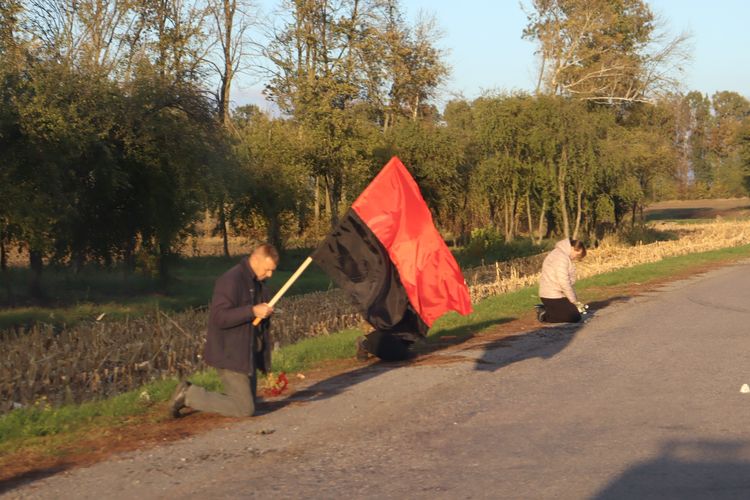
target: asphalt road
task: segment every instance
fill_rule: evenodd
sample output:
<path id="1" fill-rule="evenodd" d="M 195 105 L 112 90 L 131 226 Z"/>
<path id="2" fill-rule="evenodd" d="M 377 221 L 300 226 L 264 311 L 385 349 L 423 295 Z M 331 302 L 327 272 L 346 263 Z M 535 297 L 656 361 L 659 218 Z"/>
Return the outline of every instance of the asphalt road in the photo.
<path id="1" fill-rule="evenodd" d="M 516 338 L 454 348 L 432 355 L 430 362 L 404 366 L 370 366 L 313 386 L 285 406 L 237 424 L 159 448 L 127 454 L 101 464 L 45 478 L 6 493 L 10 498 L 245 498 L 595 498 L 750 498 L 750 395 L 739 392 L 742 384 L 750 382 L 750 263 L 717 270 L 596 311 L 586 324 L 576 327 L 542 328 Z"/>

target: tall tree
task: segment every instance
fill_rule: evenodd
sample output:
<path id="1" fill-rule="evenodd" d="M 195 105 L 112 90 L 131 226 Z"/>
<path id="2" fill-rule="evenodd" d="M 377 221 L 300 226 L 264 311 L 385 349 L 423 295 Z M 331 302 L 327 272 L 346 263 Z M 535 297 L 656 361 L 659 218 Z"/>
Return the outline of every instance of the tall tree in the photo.
<path id="1" fill-rule="evenodd" d="M 251 63 L 250 59 L 256 52 L 252 49 L 258 45 L 251 39 L 251 28 L 256 22 L 252 11 L 254 6 L 245 0 L 208 0 L 207 5 L 208 13 L 211 19 L 211 32 L 215 49 L 208 59 L 208 63 L 218 77 L 218 89 L 216 95 L 219 120 L 225 126 L 229 124 L 231 91 L 233 82 L 237 74 L 247 69 Z"/>
<path id="2" fill-rule="evenodd" d="M 712 193 L 715 196 L 725 197 L 742 196 L 747 193 L 744 184 L 745 168 L 740 157 L 741 132 L 746 121 L 750 116 L 750 101 L 736 92 L 723 91 L 715 93 L 712 97 L 713 124 L 709 138 L 710 159 L 715 182 Z"/>
<path id="3" fill-rule="evenodd" d="M 14 101 L 15 95 L 23 84 L 24 54 L 22 42 L 19 38 L 19 26 L 22 9 L 21 3 L 15 0 L 0 0 L 0 166 L 0 199 L 4 200 L 0 205 L 0 272 L 8 269 L 7 250 L 13 239 L 13 211 L 24 196 L 23 189 L 14 182 L 13 174 L 18 168 L 18 160 L 15 153 L 17 144 L 19 123 Z"/>
<path id="4" fill-rule="evenodd" d="M 606 103 L 646 101 L 665 91 L 671 91 L 679 86 L 679 73 L 687 56 L 686 43 L 688 36 L 684 34 L 669 38 L 659 30 L 654 16 L 644 0 L 531 0 L 527 13 L 528 24 L 522 36 L 537 42 L 540 64 L 537 91 L 553 95 L 565 95 Z"/>
<path id="5" fill-rule="evenodd" d="M 382 49 L 384 53 L 383 82 L 387 87 L 385 91 L 385 112 L 383 128 L 387 130 L 397 116 L 404 115 L 415 121 L 424 114 L 425 110 L 436 93 L 439 86 L 451 72 L 444 60 L 444 53 L 438 49 L 436 44 L 442 36 L 434 18 L 425 16 L 419 18 L 414 28 L 405 25 L 395 13 L 396 8 L 391 1 L 387 26 L 384 34 L 384 42 Z"/>
<path id="6" fill-rule="evenodd" d="M 360 56 L 366 55 L 361 49 L 371 26 L 370 18 L 377 15 L 378 3 L 374 0 L 345 0 L 338 2 L 310 0 L 283 3 L 290 13 L 290 19 L 276 33 L 266 53 L 273 64 L 271 79 L 266 89 L 267 94 L 280 108 L 302 125 L 313 149 L 310 153 L 317 159 L 315 175 L 323 181 L 331 224 L 337 224 L 340 205 L 352 165 L 361 165 L 365 161 L 354 145 L 360 139 L 352 134 L 361 129 L 357 125 L 358 118 L 352 110 L 365 95 L 367 87 L 367 72 Z"/>
<path id="7" fill-rule="evenodd" d="M 282 119 L 272 119 L 256 109 L 247 114 L 248 108 L 242 108 L 235 125 L 240 142 L 238 148 L 239 160 L 242 166 L 241 192 L 237 196 L 234 209 L 239 220 L 250 221 L 255 213 L 264 219 L 267 239 L 279 249 L 283 249 L 285 240 L 284 222 L 295 218 L 298 223 L 304 218 L 304 213 L 299 212 L 300 205 L 307 207 L 312 196 L 311 173 L 304 157 L 302 145 L 298 139 L 299 126 Z"/>
<path id="8" fill-rule="evenodd" d="M 231 125 L 230 117 L 231 95 L 232 84 L 237 74 L 249 65 L 248 59 L 251 54 L 250 47 L 254 44 L 250 37 L 250 29 L 253 24 L 252 5 L 244 0 L 208 0 L 207 5 L 208 12 L 212 22 L 211 30 L 216 49 L 212 51 L 213 55 L 208 58 L 208 63 L 218 78 L 218 89 L 216 95 L 218 111 L 218 118 L 222 126 L 228 129 Z M 227 220 L 227 211 L 228 191 L 219 189 L 216 199 L 216 212 L 218 216 L 218 230 L 222 236 L 224 253 L 228 258 L 229 254 Z"/>
<path id="9" fill-rule="evenodd" d="M 690 173 L 693 183 L 710 188 L 713 182 L 713 178 L 709 162 L 709 137 L 711 125 L 711 106 L 710 99 L 698 92 L 693 91 L 687 94 L 684 100 L 690 119 L 688 131 L 688 158 Z"/>

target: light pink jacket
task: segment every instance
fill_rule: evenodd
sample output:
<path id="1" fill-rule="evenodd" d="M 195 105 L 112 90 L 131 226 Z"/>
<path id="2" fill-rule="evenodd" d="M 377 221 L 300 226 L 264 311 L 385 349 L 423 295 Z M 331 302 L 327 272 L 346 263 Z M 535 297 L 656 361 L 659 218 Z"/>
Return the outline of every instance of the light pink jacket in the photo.
<path id="1" fill-rule="evenodd" d="M 554 299 L 567 297 L 570 302 L 575 304 L 577 301 L 577 297 L 573 287 L 576 280 L 576 272 L 574 263 L 570 258 L 571 245 L 567 238 L 556 243 L 555 247 L 544 260 L 543 263 L 539 287 L 539 296 L 545 298 Z"/>

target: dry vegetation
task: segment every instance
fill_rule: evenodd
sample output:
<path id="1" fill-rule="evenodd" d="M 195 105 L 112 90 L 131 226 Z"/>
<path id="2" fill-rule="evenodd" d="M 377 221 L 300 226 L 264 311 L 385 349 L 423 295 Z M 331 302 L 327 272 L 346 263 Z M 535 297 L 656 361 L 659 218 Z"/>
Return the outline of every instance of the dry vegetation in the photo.
<path id="1" fill-rule="evenodd" d="M 70 401 L 80 401 L 114 394 L 137 387 L 150 380 L 183 375 L 204 368 L 201 356 L 206 320 L 205 309 L 170 315 L 160 312 L 152 316 L 129 321 L 84 323 L 63 331 L 57 331 L 52 327 L 39 326 L 22 333 L 6 333 L 1 340 L 4 354 L 0 362 L 0 411 L 6 411 L 16 404 L 28 405 L 44 399 L 54 404 Z M 660 223 L 657 228 L 680 236 L 677 240 L 628 247 L 606 240 L 577 267 L 581 278 L 643 263 L 658 261 L 666 257 L 750 244 L 750 221 L 719 221 L 709 223 L 685 225 Z M 339 290 L 295 296 L 284 300 L 274 320 L 275 339 L 280 346 L 306 338 L 362 325 L 362 320 L 349 299 Z M 473 301 L 536 284 L 543 255 L 468 270 L 467 277 Z"/>
<path id="2" fill-rule="evenodd" d="M 626 246 L 618 243 L 616 239 L 606 239 L 595 249 L 591 250 L 585 260 L 577 264 L 577 275 L 579 279 L 645 263 L 655 262 L 667 257 L 676 256 L 750 244 L 750 221 L 745 220 L 729 221 L 715 220 L 717 221 L 690 225 L 664 222 L 657 223 L 654 227 L 660 231 L 675 233 L 680 239 L 668 241 L 659 241 L 645 245 Z M 509 268 L 498 266 L 497 279 L 490 282 L 484 281 L 475 283 L 470 289 L 473 303 L 486 297 L 515 290 L 538 283 L 541 259 L 538 264 L 531 272 L 524 272 L 528 267 L 521 267 L 512 262 Z"/>

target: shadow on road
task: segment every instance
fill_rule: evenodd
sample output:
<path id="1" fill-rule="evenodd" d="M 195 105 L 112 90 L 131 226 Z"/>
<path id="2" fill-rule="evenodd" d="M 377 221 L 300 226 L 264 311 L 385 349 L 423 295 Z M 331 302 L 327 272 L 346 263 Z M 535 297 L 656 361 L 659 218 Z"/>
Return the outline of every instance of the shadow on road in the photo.
<path id="1" fill-rule="evenodd" d="M 484 347 L 484 353 L 476 360 L 475 371 L 496 371 L 511 364 L 528 359 L 537 358 L 549 359 L 556 355 L 567 347 L 579 330 L 583 327 L 583 323 L 545 327 L 520 335 L 516 335 L 489 342 Z M 516 355 L 507 355 L 503 348 L 511 347 L 518 342 L 528 342 L 534 347 L 522 348 Z"/>
<path id="2" fill-rule="evenodd" d="M 330 398 L 343 392 L 348 388 L 378 376 L 392 368 L 405 365 L 402 363 L 395 363 L 375 362 L 350 371 L 345 372 L 317 382 L 306 388 L 295 392 L 284 399 L 276 400 L 268 400 L 260 402 L 256 415 L 268 414 L 295 403 L 322 400 Z"/>
<path id="3" fill-rule="evenodd" d="M 617 296 L 601 301 L 589 302 L 589 312 L 580 323 L 554 324 L 547 324 L 536 329 L 522 334 L 514 335 L 491 341 L 482 345 L 484 352 L 476 361 L 475 370 L 480 371 L 496 371 L 513 363 L 533 358 L 549 359 L 558 354 L 568 346 L 575 336 L 585 324 L 594 319 L 597 313 L 613 303 L 620 302 L 629 298 L 625 296 Z"/>
<path id="4" fill-rule="evenodd" d="M 258 406 L 257 414 L 261 415 L 271 413 L 292 404 L 311 401 L 323 400 L 336 396 L 349 388 L 378 376 L 392 369 L 410 365 L 414 363 L 414 359 L 400 362 L 393 362 L 377 361 L 317 382 L 310 386 L 295 393 L 284 399 L 262 401 Z M 487 321 L 463 326 L 448 330 L 441 331 L 439 335 L 430 338 L 416 348 L 417 353 L 423 357 L 427 354 L 458 345 L 471 339 L 478 333 L 490 327 L 512 321 L 516 318 L 509 317 L 494 321 Z"/>
<path id="5" fill-rule="evenodd" d="M 52 467 L 36 469 L 10 478 L 5 480 L 0 480 L 0 495 L 8 492 L 23 484 L 27 484 L 47 478 L 68 469 L 68 467 L 64 465 L 58 465 Z"/>
<path id="6" fill-rule="evenodd" d="M 693 441 L 668 441 L 663 444 L 659 456 L 652 460 L 634 465 L 592 498 L 606 500 L 630 498 L 690 499 L 699 498 L 711 499 L 724 498 L 750 498 L 750 463 L 747 459 L 750 454 L 750 442 L 709 440 L 697 440 Z"/>
<path id="7" fill-rule="evenodd" d="M 467 342 L 489 328 L 511 322 L 517 319 L 513 317 L 507 317 L 492 321 L 487 321 L 465 325 L 441 331 L 437 334 L 429 337 L 423 344 L 418 346 L 415 350 L 421 355 L 425 355 Z"/>

